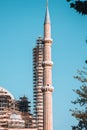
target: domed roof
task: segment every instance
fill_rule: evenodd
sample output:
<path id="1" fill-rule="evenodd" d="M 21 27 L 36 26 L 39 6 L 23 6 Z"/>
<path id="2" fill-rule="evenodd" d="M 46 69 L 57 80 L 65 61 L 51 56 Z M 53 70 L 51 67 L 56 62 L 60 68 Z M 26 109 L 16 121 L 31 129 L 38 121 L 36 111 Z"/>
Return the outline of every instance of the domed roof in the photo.
<path id="1" fill-rule="evenodd" d="M 22 120 L 22 119 L 21 115 L 20 115 L 13 113 L 12 115 L 11 113 L 10 119 L 21 120 Z"/>
<path id="2" fill-rule="evenodd" d="M 4 95 L 12 97 L 10 98 L 14 100 L 14 96 L 8 91 L 4 88 L 0 86 L 0 96 Z"/>

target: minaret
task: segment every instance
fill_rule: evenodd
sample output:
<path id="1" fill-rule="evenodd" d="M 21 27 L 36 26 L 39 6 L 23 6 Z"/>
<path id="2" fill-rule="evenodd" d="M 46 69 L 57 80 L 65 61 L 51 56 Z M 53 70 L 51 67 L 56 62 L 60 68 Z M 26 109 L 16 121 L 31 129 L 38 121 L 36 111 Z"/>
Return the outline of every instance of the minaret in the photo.
<path id="1" fill-rule="evenodd" d="M 44 45 L 43 49 L 44 47 L 43 52 L 44 50 L 43 55 L 43 85 L 42 89 L 43 95 L 43 109 L 44 115 L 43 113 L 44 117 L 44 130 L 53 130 L 53 126 L 52 115 L 52 94 L 53 90 L 52 83 L 52 68 L 53 62 L 51 60 L 51 47 L 52 43 L 51 34 L 51 25 L 49 13 L 48 6 L 48 2 L 47 0 L 46 8 L 46 12 L 44 24 L 44 32 L 43 47 Z"/>

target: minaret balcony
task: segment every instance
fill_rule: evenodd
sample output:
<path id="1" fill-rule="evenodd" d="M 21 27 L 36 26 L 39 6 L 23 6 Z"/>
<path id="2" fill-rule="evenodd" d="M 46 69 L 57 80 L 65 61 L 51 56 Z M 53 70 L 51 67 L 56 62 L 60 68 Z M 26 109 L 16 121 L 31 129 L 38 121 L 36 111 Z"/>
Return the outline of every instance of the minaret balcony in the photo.
<path id="1" fill-rule="evenodd" d="M 42 89 L 42 92 L 48 92 L 46 91 L 53 92 L 54 90 L 55 89 L 51 86 L 47 86 L 49 85 L 42 87 L 41 91 Z"/>
<path id="2" fill-rule="evenodd" d="M 44 37 L 44 44 L 52 44 L 53 40 L 50 38 Z"/>
<path id="3" fill-rule="evenodd" d="M 43 61 L 42 65 L 44 66 L 42 67 L 48 66 L 52 67 L 53 66 L 53 62 L 51 61 Z"/>

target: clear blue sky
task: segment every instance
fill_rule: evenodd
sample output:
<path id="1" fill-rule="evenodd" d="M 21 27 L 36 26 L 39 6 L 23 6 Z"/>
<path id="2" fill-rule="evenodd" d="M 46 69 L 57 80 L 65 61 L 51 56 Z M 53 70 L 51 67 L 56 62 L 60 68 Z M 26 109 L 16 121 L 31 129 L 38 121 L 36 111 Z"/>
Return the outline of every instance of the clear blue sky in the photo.
<path id="1" fill-rule="evenodd" d="M 32 84 L 32 48 L 35 46 L 36 40 L 39 36 L 43 36 L 43 25 L 44 21 L 45 11 L 46 0 L 0 0 L 0 86 L 2 86 L 11 92 L 15 97 L 17 99 L 25 94 L 32 101 L 33 97 Z M 79 86 L 79 82 L 76 81 L 73 77 L 76 73 L 77 69 L 81 69 L 85 64 L 84 62 L 87 57 L 87 43 L 86 45 L 85 40 L 87 37 L 87 16 L 82 16 L 77 13 L 72 9 L 70 9 L 68 3 L 64 0 L 49 0 L 49 7 L 51 19 L 52 27 L 52 36 L 54 43 L 53 41 L 52 50 L 52 58 L 54 63 L 53 70 L 53 85 L 55 89 L 53 96 L 54 130 L 70 130 L 72 125 L 76 122 L 69 111 L 69 109 L 73 107 L 72 103 L 71 105 L 71 100 L 75 100 L 76 96 L 72 90 L 72 89 L 80 87 Z"/>

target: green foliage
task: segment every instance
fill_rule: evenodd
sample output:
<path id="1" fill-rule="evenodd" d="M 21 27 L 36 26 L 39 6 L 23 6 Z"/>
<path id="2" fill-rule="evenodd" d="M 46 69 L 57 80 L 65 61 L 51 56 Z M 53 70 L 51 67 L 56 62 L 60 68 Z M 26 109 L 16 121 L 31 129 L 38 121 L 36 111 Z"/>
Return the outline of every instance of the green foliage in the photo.
<path id="1" fill-rule="evenodd" d="M 85 69 L 81 71 L 78 71 L 78 75 L 73 77 L 81 82 L 81 87 L 79 89 L 73 90 L 77 95 L 78 96 L 76 100 L 71 102 L 76 105 L 76 104 L 80 104 L 79 105 L 81 109 L 78 110 L 76 107 L 75 110 L 71 110 L 72 112 L 72 116 L 74 116 L 78 121 L 78 122 L 77 126 L 72 126 L 72 130 L 87 130 L 87 68 L 83 68 Z"/>
<path id="2" fill-rule="evenodd" d="M 75 9 L 78 13 L 79 13 L 83 15 L 87 15 L 87 0 L 66 0 L 68 3 L 69 1 L 70 7 L 71 8 Z"/>

